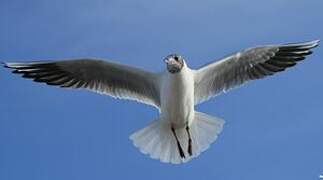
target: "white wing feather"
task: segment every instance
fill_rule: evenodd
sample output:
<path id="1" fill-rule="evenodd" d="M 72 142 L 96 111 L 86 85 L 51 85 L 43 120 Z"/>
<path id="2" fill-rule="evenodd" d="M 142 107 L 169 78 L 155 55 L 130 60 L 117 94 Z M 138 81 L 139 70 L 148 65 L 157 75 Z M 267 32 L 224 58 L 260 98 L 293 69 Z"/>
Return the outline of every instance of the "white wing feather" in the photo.
<path id="1" fill-rule="evenodd" d="M 147 104 L 152 105 L 159 108 L 160 104 L 159 93 L 159 74 L 144 71 L 140 69 L 112 62 L 92 59 L 77 59 L 75 60 L 49 61 L 38 62 L 4 63 L 5 67 L 15 69 L 13 73 L 23 74 L 23 77 L 32 79 L 37 82 L 42 82 L 51 85 L 55 85 L 66 88 L 84 88 L 92 91 L 109 95 L 118 98 L 134 100 Z"/>
<path id="2" fill-rule="evenodd" d="M 259 79 L 276 73 L 277 72 L 282 71 L 289 67 L 294 66 L 299 60 L 304 60 L 306 56 L 312 53 L 309 49 L 315 48 L 319 43 L 318 39 L 317 41 L 279 45 L 269 45 L 246 49 L 242 51 L 227 57 L 219 61 L 213 62 L 202 67 L 195 72 L 195 104 L 198 104 L 222 92 L 238 86 L 250 80 Z"/>

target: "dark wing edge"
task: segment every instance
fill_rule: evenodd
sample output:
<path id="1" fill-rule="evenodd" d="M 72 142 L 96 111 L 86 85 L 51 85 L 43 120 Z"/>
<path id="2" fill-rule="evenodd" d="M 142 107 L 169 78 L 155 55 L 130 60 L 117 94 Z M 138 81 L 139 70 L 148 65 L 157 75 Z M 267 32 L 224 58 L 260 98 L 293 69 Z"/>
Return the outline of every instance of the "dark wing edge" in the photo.
<path id="1" fill-rule="evenodd" d="M 94 59 L 77 59 L 73 60 L 49 61 L 10 63 L 2 62 L 3 66 L 7 68 L 14 69 L 12 72 L 16 74 L 22 74 L 22 77 L 30 79 L 36 82 L 45 83 L 49 85 L 57 86 L 65 88 L 87 89 L 102 94 L 106 94 L 116 98 L 133 100 L 154 106 L 158 109 L 160 105 L 159 92 L 159 75 L 151 72 L 141 70 L 141 69 L 113 62 Z"/>
<path id="2" fill-rule="evenodd" d="M 283 71 L 288 68 L 296 65 L 300 61 L 304 60 L 306 56 L 312 54 L 311 49 L 317 47 L 320 41 L 318 40 L 300 43 L 293 43 L 278 45 L 261 46 L 253 48 L 246 49 L 222 60 L 214 62 L 202 67 L 196 71 L 195 88 L 195 100 L 196 104 L 203 102 L 216 95 L 222 92 L 225 92 L 246 82 L 251 80 L 260 79 L 274 74 Z"/>

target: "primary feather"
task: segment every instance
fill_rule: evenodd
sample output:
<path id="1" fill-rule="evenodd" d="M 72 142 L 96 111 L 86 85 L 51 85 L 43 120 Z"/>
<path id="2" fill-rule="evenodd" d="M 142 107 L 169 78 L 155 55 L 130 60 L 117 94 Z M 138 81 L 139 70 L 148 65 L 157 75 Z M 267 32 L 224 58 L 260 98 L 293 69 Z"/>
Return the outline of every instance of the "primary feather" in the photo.
<path id="1" fill-rule="evenodd" d="M 217 95 L 222 92 L 240 85 L 248 81 L 256 79 L 260 79 L 266 76 L 269 76 L 293 66 L 297 64 L 298 61 L 304 60 L 306 56 L 313 53 L 309 50 L 318 46 L 319 40 L 314 41 L 279 45 L 269 45 L 246 49 L 218 61 L 207 64 L 196 71 L 195 78 L 195 104 L 198 104 L 207 100 L 212 97 Z"/>
<path id="2" fill-rule="evenodd" d="M 82 88 L 120 98 L 134 100 L 154 106 L 158 108 L 160 106 L 158 78 L 158 74 L 153 73 L 136 68 L 112 62 L 92 59 L 77 59 L 73 60 L 52 61 L 17 63 L 5 63 L 5 67 L 15 69 L 12 73 L 23 74 L 23 78 L 29 78 L 37 82 L 45 83 L 49 85 L 54 85 L 66 88 Z"/>

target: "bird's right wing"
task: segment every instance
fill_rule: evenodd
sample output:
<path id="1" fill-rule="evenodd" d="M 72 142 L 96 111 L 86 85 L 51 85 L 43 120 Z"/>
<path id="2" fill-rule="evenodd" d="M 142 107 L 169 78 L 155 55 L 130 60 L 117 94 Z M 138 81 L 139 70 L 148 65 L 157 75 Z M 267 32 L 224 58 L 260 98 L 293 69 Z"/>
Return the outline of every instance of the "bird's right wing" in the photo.
<path id="1" fill-rule="evenodd" d="M 159 108 L 160 104 L 159 85 L 159 76 L 158 74 L 146 71 L 140 69 L 117 63 L 106 61 L 90 59 L 77 59 L 75 60 L 47 61 L 39 62 L 4 63 L 4 66 L 8 68 L 15 69 L 13 73 L 23 74 L 23 77 L 32 79 L 37 82 L 42 82 L 51 85 L 55 85 L 66 88 L 83 88 L 100 93 L 103 93 L 118 98 L 134 100 L 147 104 L 152 105 Z"/>
<path id="2" fill-rule="evenodd" d="M 195 74 L 195 104 L 198 104 L 222 92 L 242 84 L 248 81 L 262 78 L 284 70 L 289 67 L 294 66 L 299 60 L 304 60 L 306 56 L 313 53 L 309 50 L 319 45 L 319 40 L 309 42 L 278 45 L 269 45 L 246 49 L 225 58 L 219 61 L 213 62 L 197 70 Z"/>

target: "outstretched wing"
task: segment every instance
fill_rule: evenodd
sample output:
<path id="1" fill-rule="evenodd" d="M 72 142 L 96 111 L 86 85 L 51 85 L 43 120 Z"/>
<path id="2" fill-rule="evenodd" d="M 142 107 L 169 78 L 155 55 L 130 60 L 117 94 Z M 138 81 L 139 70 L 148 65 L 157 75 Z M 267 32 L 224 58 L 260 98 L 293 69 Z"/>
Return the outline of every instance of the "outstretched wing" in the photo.
<path id="1" fill-rule="evenodd" d="M 213 62 L 198 69 L 195 75 L 195 104 L 198 104 L 222 92 L 242 84 L 250 80 L 259 79 L 276 73 L 277 72 L 284 71 L 286 68 L 294 66 L 299 61 L 304 60 L 306 56 L 312 53 L 309 49 L 315 48 L 319 43 L 318 39 L 316 41 L 278 45 L 269 45 L 246 49 L 242 51 L 227 57 L 219 61 Z"/>
<path id="2" fill-rule="evenodd" d="M 37 82 L 41 82 L 50 85 L 54 85 L 66 88 L 83 88 L 100 93 L 103 93 L 118 98 L 134 100 L 147 104 L 152 105 L 159 108 L 160 104 L 159 91 L 159 75 L 157 74 L 141 70 L 140 69 L 112 62 L 92 59 L 78 59 L 74 60 L 51 61 L 20 63 L 4 63 L 4 66 L 8 68 L 15 69 L 13 73 L 23 74 L 23 77 L 32 79 Z"/>

